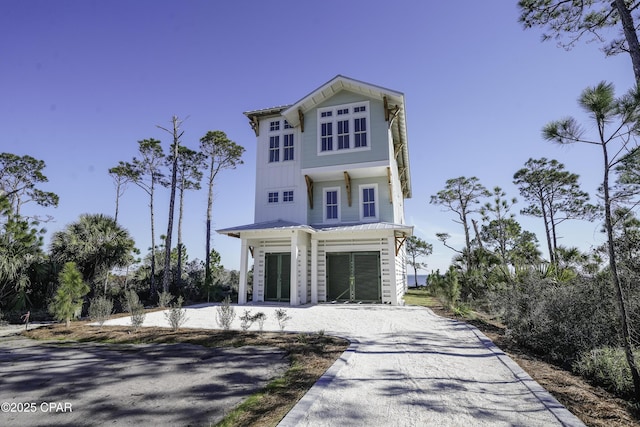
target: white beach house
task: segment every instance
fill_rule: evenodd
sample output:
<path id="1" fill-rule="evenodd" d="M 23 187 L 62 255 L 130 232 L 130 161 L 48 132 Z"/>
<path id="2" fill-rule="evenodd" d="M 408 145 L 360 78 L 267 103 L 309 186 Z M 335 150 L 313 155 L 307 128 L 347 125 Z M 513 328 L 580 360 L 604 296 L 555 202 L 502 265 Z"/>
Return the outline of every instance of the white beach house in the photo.
<path id="1" fill-rule="evenodd" d="M 254 223 L 216 230 L 220 233 L 241 239 L 239 304 L 247 303 L 247 275 L 251 256 L 254 262 L 253 301 L 273 301 L 288 302 L 292 305 L 333 301 L 402 304 L 407 285 L 405 239 L 412 234 L 413 227 L 405 224 L 404 199 L 411 196 L 404 95 L 399 92 L 339 75 L 291 105 L 245 112 L 257 138 L 255 209 Z"/>

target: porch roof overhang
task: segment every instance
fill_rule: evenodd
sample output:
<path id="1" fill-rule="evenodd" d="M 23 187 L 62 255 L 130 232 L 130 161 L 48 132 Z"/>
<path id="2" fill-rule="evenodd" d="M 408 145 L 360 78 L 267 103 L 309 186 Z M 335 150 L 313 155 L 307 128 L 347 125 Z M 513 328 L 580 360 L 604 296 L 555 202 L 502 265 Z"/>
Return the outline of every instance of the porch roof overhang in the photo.
<path id="1" fill-rule="evenodd" d="M 271 221 L 249 224 L 223 229 L 216 230 L 217 233 L 227 235 L 231 237 L 241 238 L 240 233 L 247 234 L 264 234 L 265 232 L 290 231 L 298 230 L 308 232 L 310 233 L 315 231 L 313 228 L 307 225 L 297 223 L 289 221 L 279 220 Z"/>
<path id="2" fill-rule="evenodd" d="M 278 231 L 293 231 L 297 230 L 306 232 L 310 234 L 335 233 L 365 233 L 375 231 L 392 231 L 396 234 L 401 234 L 407 236 L 413 235 L 413 226 L 385 222 L 365 223 L 316 224 L 312 225 L 308 225 L 282 220 L 276 220 L 233 227 L 224 229 L 216 230 L 217 233 L 239 238 L 241 237 L 241 233 L 247 235 L 255 235 Z"/>

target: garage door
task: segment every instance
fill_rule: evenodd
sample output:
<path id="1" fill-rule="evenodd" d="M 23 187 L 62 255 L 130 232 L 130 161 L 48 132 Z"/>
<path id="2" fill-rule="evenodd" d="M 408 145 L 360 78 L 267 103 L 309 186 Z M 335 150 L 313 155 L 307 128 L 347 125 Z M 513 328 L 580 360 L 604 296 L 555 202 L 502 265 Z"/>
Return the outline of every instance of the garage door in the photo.
<path id="1" fill-rule="evenodd" d="M 270 253 L 265 255 L 265 301 L 290 301 L 290 269 L 291 257 L 290 253 Z"/>
<path id="2" fill-rule="evenodd" d="M 337 253 L 327 253 L 327 301 L 356 301 L 377 302 L 381 301 L 380 270 L 380 252 L 341 252 Z"/>

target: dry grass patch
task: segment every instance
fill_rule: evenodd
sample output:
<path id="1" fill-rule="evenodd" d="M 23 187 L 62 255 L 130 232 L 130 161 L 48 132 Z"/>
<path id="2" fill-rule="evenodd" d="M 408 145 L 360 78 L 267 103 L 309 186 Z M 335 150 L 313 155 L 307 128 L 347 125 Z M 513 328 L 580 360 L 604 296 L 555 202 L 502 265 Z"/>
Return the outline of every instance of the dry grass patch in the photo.
<path id="1" fill-rule="evenodd" d="M 81 342 L 101 342 L 123 344 L 154 344 L 183 343 L 214 347 L 267 346 L 280 348 L 287 352 L 291 367 L 283 376 L 274 380 L 258 393 L 252 396 L 232 411 L 219 425 L 228 426 L 273 426 L 277 424 L 330 366 L 338 359 L 348 346 L 348 342 L 342 339 L 320 334 L 296 334 L 248 331 L 193 329 L 182 329 L 175 331 L 167 328 L 151 327 L 144 327 L 134 332 L 130 326 L 105 326 L 101 329 L 84 322 L 74 322 L 68 329 L 61 325 L 55 325 L 29 330 L 23 334 L 33 339 Z"/>

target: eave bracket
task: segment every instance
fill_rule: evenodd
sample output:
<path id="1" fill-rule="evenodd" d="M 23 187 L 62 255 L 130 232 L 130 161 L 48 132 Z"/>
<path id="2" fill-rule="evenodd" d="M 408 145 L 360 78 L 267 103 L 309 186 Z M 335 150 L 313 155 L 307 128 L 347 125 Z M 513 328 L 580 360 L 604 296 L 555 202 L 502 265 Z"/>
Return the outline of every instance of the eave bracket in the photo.
<path id="1" fill-rule="evenodd" d="M 305 179 L 307 187 L 307 192 L 310 209 L 313 209 L 313 180 L 307 175 L 305 175 Z"/>
<path id="2" fill-rule="evenodd" d="M 348 206 L 351 207 L 352 205 L 351 181 L 351 180 L 350 176 L 347 171 L 344 171 L 345 186 L 346 188 L 348 202 Z"/>

